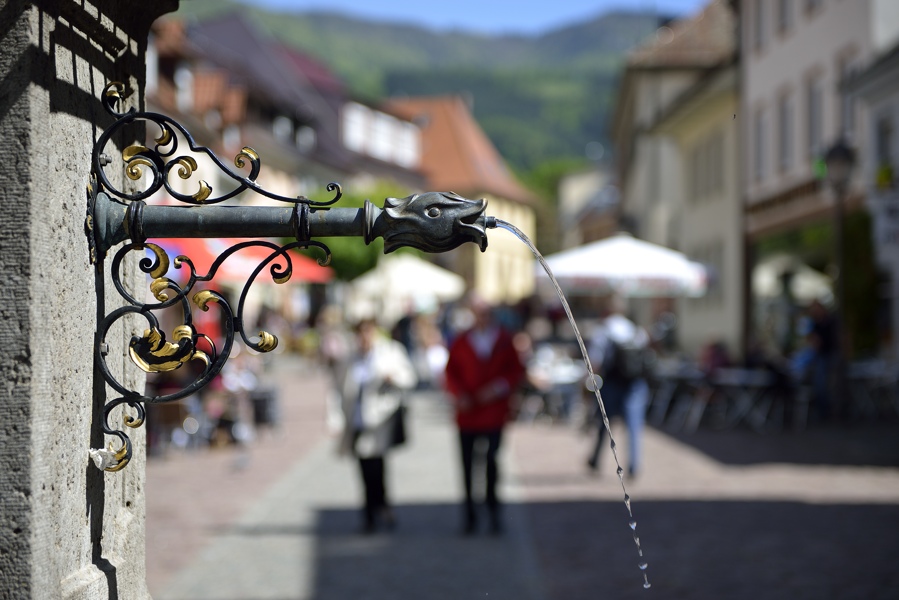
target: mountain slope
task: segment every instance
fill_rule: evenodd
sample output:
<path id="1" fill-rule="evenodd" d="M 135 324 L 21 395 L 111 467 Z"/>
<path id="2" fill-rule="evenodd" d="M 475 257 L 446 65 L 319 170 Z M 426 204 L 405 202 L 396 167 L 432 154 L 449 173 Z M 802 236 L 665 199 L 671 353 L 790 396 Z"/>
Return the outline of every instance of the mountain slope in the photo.
<path id="1" fill-rule="evenodd" d="M 605 141 L 605 124 L 614 94 L 615 77 L 624 54 L 656 30 L 660 18 L 648 13 L 612 13 L 535 36 L 490 36 L 458 31 L 437 31 L 410 24 L 378 22 L 327 12 L 275 13 L 239 4 L 231 0 L 183 0 L 178 16 L 200 19 L 225 11 L 238 10 L 282 40 L 322 60 L 343 78 L 356 96 L 374 101 L 389 95 L 428 95 L 459 93 L 473 100 L 474 115 L 512 167 L 523 171 L 552 158 L 583 156 L 584 145 L 591 140 Z"/>

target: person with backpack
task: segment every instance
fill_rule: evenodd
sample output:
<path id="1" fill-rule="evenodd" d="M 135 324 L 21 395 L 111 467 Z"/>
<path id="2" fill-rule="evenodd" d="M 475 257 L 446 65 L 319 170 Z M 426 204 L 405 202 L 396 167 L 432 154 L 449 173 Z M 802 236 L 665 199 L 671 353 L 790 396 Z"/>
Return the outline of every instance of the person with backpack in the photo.
<path id="1" fill-rule="evenodd" d="M 646 379 L 649 351 L 649 337 L 646 331 L 625 316 L 626 301 L 617 295 L 609 299 L 608 312 L 592 338 L 588 350 L 593 367 L 601 379 L 600 394 L 609 420 L 622 415 L 628 428 L 629 443 L 628 462 L 628 476 L 636 477 L 640 464 L 642 441 L 642 435 L 649 398 L 649 387 Z M 596 406 L 596 417 L 598 428 L 595 446 L 586 464 L 593 473 L 599 471 L 599 458 L 607 433 L 599 406 Z"/>

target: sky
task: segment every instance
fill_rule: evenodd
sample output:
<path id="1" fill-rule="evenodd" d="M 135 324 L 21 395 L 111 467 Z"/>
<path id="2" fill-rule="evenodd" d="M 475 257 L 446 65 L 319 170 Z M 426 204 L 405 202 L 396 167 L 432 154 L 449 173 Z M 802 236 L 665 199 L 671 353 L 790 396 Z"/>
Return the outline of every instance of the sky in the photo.
<path id="1" fill-rule="evenodd" d="M 534 34 L 591 18 L 614 9 L 655 10 L 664 15 L 683 16 L 693 14 L 707 4 L 710 0 L 239 0 L 244 3 L 282 11 L 330 10 L 366 18 L 399 22 L 410 22 L 441 30 L 454 29 L 496 34 Z"/>

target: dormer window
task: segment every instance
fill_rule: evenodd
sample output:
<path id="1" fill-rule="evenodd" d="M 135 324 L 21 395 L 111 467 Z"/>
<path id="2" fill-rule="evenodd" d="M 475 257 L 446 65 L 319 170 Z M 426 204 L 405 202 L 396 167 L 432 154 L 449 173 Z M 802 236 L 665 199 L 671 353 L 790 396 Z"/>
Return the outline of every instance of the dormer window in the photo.
<path id="1" fill-rule="evenodd" d="M 272 131 L 276 139 L 283 142 L 290 142 L 293 136 L 293 124 L 290 118 L 282 115 L 280 115 L 275 117 L 272 123 Z"/>
<path id="2" fill-rule="evenodd" d="M 306 126 L 302 126 L 297 129 L 295 137 L 295 143 L 297 147 L 301 152 L 306 153 L 311 151 L 314 149 L 316 142 L 316 132 L 312 127 Z"/>
<path id="3" fill-rule="evenodd" d="M 190 69 L 186 63 L 180 63 L 175 71 L 174 77 L 174 81 L 176 88 L 176 106 L 179 111 L 183 113 L 190 112 L 193 108 L 193 75 Z"/>

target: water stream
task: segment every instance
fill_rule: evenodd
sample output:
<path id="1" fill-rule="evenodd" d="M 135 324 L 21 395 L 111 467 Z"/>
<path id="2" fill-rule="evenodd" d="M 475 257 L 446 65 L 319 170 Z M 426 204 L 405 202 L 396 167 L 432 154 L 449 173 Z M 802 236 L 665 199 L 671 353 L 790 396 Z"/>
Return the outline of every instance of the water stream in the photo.
<path id="1" fill-rule="evenodd" d="M 611 431 L 609 419 L 600 392 L 601 382 L 594 372 L 583 338 L 579 330 L 567 300 L 560 286 L 545 259 L 526 235 L 513 225 L 500 219 L 495 219 L 496 227 L 505 229 L 515 235 L 528 247 L 547 273 L 561 302 L 575 335 L 592 384 L 592 388 L 602 417 L 603 425 L 609 435 L 611 449 L 616 465 L 616 471 L 624 497 L 624 501 L 629 517 L 628 525 L 632 531 L 640 562 L 638 564 L 644 580 L 643 587 L 647 589 L 651 587 L 647 572 L 648 564 L 642 559 L 644 555 L 636 529 L 637 525 L 633 512 L 630 498 L 624 481 L 623 470 L 617 452 L 617 446 Z"/>

